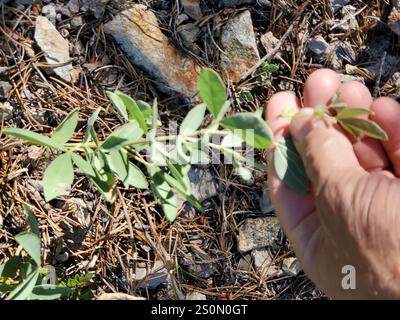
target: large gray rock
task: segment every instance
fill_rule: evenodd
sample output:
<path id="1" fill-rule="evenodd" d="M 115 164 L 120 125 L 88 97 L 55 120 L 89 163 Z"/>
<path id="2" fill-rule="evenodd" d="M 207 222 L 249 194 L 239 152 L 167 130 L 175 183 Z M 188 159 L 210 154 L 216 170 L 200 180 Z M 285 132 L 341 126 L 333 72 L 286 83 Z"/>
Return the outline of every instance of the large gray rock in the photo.
<path id="1" fill-rule="evenodd" d="M 105 26 L 105 31 L 112 36 L 130 58 L 133 63 L 141 68 L 151 75 L 157 82 L 159 88 L 165 92 L 171 94 L 177 92 L 189 97 L 194 97 L 197 93 L 197 81 L 201 68 L 193 60 L 183 56 L 170 42 L 167 37 L 163 34 L 158 26 L 157 18 L 153 12 L 143 5 L 134 5 L 131 9 L 124 11 L 116 16 L 109 22 Z"/>
<path id="2" fill-rule="evenodd" d="M 277 217 L 268 216 L 260 218 L 252 219 L 246 219 L 244 223 L 239 227 L 238 242 L 238 247 L 239 251 L 243 253 L 247 252 L 251 250 L 265 248 L 263 247 L 273 246 L 276 240 L 280 230 L 280 226 Z"/>
<path id="3" fill-rule="evenodd" d="M 53 65 L 51 64 L 58 65 L 51 68 L 59 77 L 68 82 L 72 82 L 71 73 L 73 69 L 72 64 L 70 61 L 69 48 L 69 44 L 67 40 L 63 38 L 52 23 L 47 18 L 42 16 L 38 16 L 36 21 L 35 32 L 34 37 L 39 47 L 44 51 L 46 60 L 48 64 Z"/>
<path id="4" fill-rule="evenodd" d="M 260 59 L 253 27 L 251 16 L 249 11 L 245 11 L 229 20 L 222 30 L 221 39 L 222 48 L 226 54 L 221 54 L 221 66 L 225 78 L 235 82 L 239 81 L 258 63 Z"/>

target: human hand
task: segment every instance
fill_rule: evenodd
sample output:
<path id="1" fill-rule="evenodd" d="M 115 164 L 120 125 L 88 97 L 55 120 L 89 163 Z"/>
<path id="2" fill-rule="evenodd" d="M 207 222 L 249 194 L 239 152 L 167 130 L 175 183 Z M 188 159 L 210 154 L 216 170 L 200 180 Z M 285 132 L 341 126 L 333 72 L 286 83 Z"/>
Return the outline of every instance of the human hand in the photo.
<path id="1" fill-rule="evenodd" d="M 391 98 L 380 98 L 374 101 L 369 91 L 363 84 L 353 81 L 341 84 L 339 76 L 331 70 L 321 69 L 311 74 L 305 85 L 303 97 L 304 107 L 293 119 L 281 117 L 284 108 L 301 109 L 301 101 L 290 92 L 282 92 L 274 95 L 268 103 L 265 115 L 276 136 L 292 134 L 295 145 L 303 160 L 307 174 L 311 182 L 311 192 L 306 196 L 297 194 L 286 186 L 276 175 L 273 164 L 273 149 L 268 151 L 269 177 L 269 186 L 271 198 L 284 231 L 292 243 L 305 272 L 318 287 L 327 294 L 335 298 L 400 298 L 400 179 L 400 129 L 400 105 Z M 382 142 L 369 138 L 356 141 L 344 133 L 331 122 L 313 117 L 313 107 L 328 103 L 339 92 L 342 101 L 350 107 L 371 109 L 374 113 L 371 118 L 387 132 L 390 140 Z M 343 273 L 342 268 L 347 265 L 354 266 L 356 273 L 356 290 L 345 290 L 342 286 Z"/>

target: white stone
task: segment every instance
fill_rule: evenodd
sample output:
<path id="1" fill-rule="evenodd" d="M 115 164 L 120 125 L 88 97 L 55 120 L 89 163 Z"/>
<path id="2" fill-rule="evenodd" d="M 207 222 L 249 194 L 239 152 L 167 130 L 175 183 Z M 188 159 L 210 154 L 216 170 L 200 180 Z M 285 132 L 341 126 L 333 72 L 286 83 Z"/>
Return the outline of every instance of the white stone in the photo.
<path id="1" fill-rule="evenodd" d="M 63 38 L 52 23 L 47 18 L 42 16 L 38 16 L 36 22 L 35 34 L 34 37 L 39 47 L 44 51 L 46 60 L 48 64 L 56 64 L 57 66 L 51 68 L 57 75 L 67 82 L 71 82 L 72 63 L 68 61 L 70 61 L 69 49 L 69 44 L 67 40 Z"/>

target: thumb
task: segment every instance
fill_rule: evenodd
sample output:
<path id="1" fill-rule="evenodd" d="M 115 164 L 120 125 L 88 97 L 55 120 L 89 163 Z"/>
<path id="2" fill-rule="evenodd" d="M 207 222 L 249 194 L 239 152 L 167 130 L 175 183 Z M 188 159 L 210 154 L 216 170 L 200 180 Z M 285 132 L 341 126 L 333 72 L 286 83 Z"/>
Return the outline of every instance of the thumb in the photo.
<path id="1" fill-rule="evenodd" d="M 363 173 L 364 171 L 360 165 L 354 151 L 351 143 L 345 135 L 336 128 L 332 120 L 327 117 L 322 118 L 313 116 L 315 110 L 308 108 L 304 108 L 293 118 L 290 126 L 290 130 L 296 147 L 304 163 L 307 174 L 312 183 L 317 194 L 320 188 L 329 183 L 340 181 L 343 174 L 350 174 Z"/>

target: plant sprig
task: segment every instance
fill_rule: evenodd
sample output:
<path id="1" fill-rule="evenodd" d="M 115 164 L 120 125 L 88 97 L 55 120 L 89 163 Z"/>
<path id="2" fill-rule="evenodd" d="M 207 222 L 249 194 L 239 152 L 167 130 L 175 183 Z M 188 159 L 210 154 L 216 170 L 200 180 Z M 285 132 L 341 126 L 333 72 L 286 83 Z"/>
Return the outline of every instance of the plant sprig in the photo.
<path id="1" fill-rule="evenodd" d="M 113 202 L 116 197 L 116 187 L 119 181 L 126 188 L 152 189 L 154 197 L 163 210 L 168 221 L 173 222 L 179 211 L 177 193 L 200 211 L 203 205 L 191 194 L 188 173 L 192 165 L 210 159 L 203 149 L 217 151 L 231 160 L 235 173 L 247 180 L 251 178 L 251 169 L 265 170 L 265 166 L 256 162 L 239 152 L 237 148 L 250 147 L 257 149 L 265 149 L 275 145 L 276 149 L 274 163 L 278 176 L 290 187 L 297 192 L 304 193 L 308 192 L 308 181 L 303 165 L 290 137 L 283 138 L 276 141 L 270 127 L 262 118 L 262 112 L 245 112 L 227 116 L 231 103 L 227 98 L 226 88 L 220 76 L 213 70 L 205 68 L 199 76 L 198 85 L 199 94 L 203 102 L 189 111 L 180 126 L 178 133 L 173 135 L 159 135 L 158 105 L 156 99 L 151 106 L 143 101 L 136 101 L 122 92 L 107 92 L 108 96 L 123 120 L 122 124 L 114 129 L 102 142 L 94 129 L 101 110 L 97 109 L 89 119 L 86 125 L 84 139 L 80 142 L 70 142 L 78 125 L 78 109 L 73 110 L 54 131 L 51 138 L 25 129 L 6 128 L 3 132 L 32 144 L 36 144 L 52 149 L 56 152 L 56 158 L 52 161 L 44 172 L 43 183 L 45 200 L 50 201 L 66 193 L 74 181 L 74 166 L 80 170 L 99 191 L 106 201 Z M 327 115 L 334 118 L 346 130 L 358 138 L 363 134 L 379 139 L 387 138 L 386 133 L 373 121 L 357 118 L 361 115 L 368 115 L 369 111 L 362 109 L 349 109 L 336 98 L 330 106 L 322 106 L 315 111 L 315 116 Z M 208 110 L 213 120 L 206 127 L 201 126 Z M 175 153 L 165 147 L 165 142 L 174 142 Z M 222 137 L 221 143 L 215 143 L 213 137 Z M 333 109 L 338 113 L 335 117 L 330 114 Z M 276 69 L 264 71 L 269 74 Z M 144 157 L 146 151 L 151 157 Z"/>

